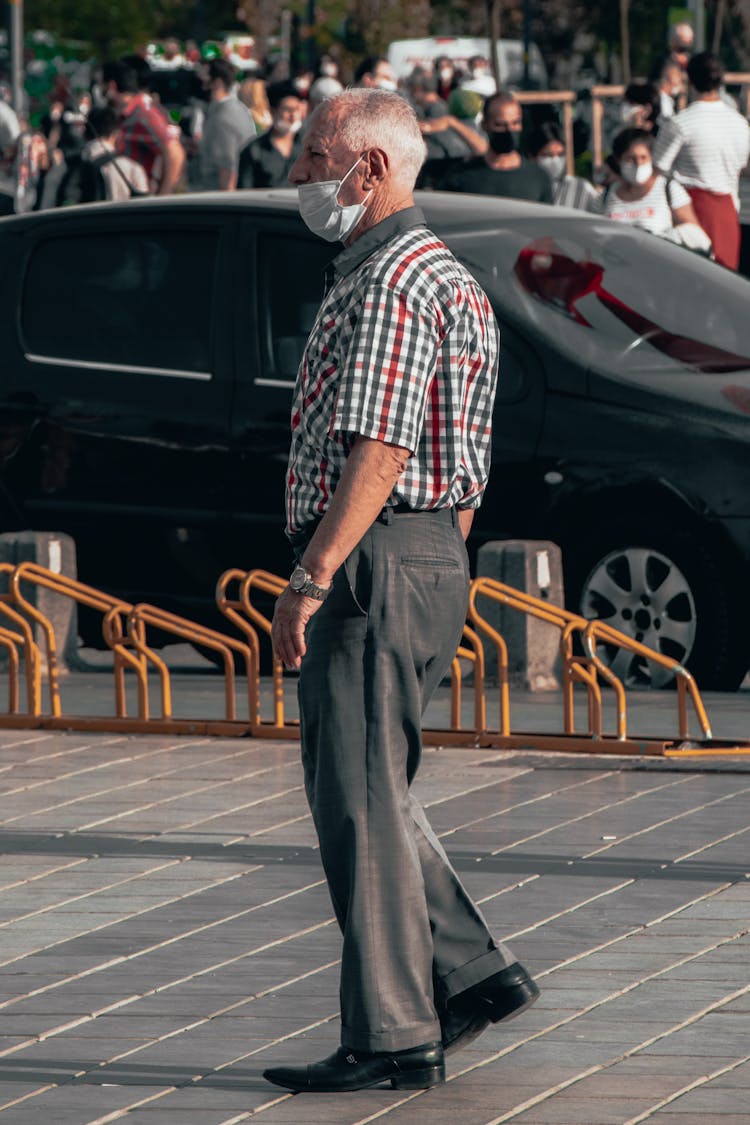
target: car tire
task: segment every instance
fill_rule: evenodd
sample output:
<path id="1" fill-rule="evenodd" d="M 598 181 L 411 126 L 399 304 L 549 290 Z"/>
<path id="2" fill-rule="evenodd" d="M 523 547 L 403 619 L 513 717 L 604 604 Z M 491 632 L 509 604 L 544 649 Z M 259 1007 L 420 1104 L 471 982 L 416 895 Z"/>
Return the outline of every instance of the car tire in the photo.
<path id="1" fill-rule="evenodd" d="M 609 523 L 579 538 L 563 550 L 567 607 L 588 618 L 597 617 L 685 665 L 703 690 L 737 690 L 749 668 L 750 656 L 738 587 L 719 557 L 704 545 L 705 539 L 668 522 Z M 661 666 L 603 645 L 599 651 L 628 688 L 667 687 L 673 685 L 673 675 Z"/>

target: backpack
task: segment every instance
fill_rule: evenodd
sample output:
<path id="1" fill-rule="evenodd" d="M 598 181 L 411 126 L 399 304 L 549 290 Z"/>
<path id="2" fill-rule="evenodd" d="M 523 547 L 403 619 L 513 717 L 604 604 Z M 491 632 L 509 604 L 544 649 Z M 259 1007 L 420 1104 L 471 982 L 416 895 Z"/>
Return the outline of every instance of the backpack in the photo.
<path id="1" fill-rule="evenodd" d="M 56 206 L 60 206 L 105 201 L 110 198 L 106 179 L 102 172 L 104 166 L 117 160 L 119 153 L 107 151 L 93 158 L 77 155 L 70 160 L 67 170 L 60 183 L 56 199 Z M 130 190 L 130 197 L 139 196 L 143 194 L 135 189 L 129 182 L 119 166 L 115 165 L 117 171 Z"/>

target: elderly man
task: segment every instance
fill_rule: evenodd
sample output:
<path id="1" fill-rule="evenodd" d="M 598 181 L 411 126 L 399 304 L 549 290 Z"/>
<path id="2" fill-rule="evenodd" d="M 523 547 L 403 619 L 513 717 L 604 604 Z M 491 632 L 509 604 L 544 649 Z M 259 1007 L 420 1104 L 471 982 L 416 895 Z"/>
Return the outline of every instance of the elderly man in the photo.
<path id="1" fill-rule="evenodd" d="M 425 151 L 414 111 L 399 94 L 358 88 L 327 101 L 315 111 L 289 180 L 298 186 L 301 216 L 314 233 L 347 246 L 334 260 L 331 282 L 301 362 L 292 413 L 292 441 L 287 480 L 287 529 L 299 562 L 278 601 L 272 629 L 276 652 L 289 669 L 298 669 L 302 751 L 306 788 L 343 945 L 340 989 L 341 1045 L 334 1055 L 305 1067 L 275 1067 L 264 1077 L 290 1090 L 354 1091 L 388 1082 L 395 1088 L 426 1088 L 444 1080 L 444 1050 L 463 1046 L 492 1022 L 520 1012 L 539 995 L 535 984 L 506 947 L 496 944 L 409 789 L 421 755 L 420 724 L 425 704 L 449 667 L 465 622 L 469 570 L 464 542 L 487 481 L 498 347 L 497 327 L 484 292 L 439 239 L 427 229 L 411 194 Z"/>

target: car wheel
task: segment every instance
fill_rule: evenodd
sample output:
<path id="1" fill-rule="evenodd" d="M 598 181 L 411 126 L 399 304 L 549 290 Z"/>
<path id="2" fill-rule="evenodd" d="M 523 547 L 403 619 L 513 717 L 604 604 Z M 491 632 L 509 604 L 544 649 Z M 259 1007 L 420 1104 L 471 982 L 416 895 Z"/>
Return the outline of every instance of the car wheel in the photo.
<path id="1" fill-rule="evenodd" d="M 571 545 L 566 573 L 569 608 L 588 618 L 600 618 L 627 635 L 688 667 L 702 689 L 736 690 L 750 664 L 734 586 L 715 557 L 697 539 L 678 528 L 613 526 L 600 529 L 596 537 Z M 611 646 L 600 646 L 600 653 L 627 688 L 662 688 L 673 684 L 673 673 L 660 665 Z"/>

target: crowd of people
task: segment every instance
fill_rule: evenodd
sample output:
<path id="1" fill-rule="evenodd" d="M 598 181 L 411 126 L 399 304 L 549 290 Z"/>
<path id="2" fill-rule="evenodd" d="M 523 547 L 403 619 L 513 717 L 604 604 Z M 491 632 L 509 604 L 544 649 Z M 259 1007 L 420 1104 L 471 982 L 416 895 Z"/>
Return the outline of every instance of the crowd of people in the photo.
<path id="1" fill-rule="evenodd" d="M 324 55 L 317 68 L 292 75 L 282 68 L 242 70 L 230 56 L 179 58 L 182 71 L 189 67 L 189 94 L 177 109 L 163 101 L 155 59 L 135 54 L 102 65 L 90 90 L 74 97 L 61 81 L 50 97 L 50 106 L 37 131 L 25 135 L 11 107 L 0 101 L 0 143 L 5 159 L 0 179 L 0 213 L 179 191 L 232 190 L 286 186 L 312 109 L 348 86 L 400 92 L 414 108 L 427 152 L 417 187 L 500 196 L 571 207 L 635 225 L 682 243 L 736 269 L 739 261 L 739 177 L 750 157 L 750 125 L 724 87 L 724 70 L 719 58 L 708 52 L 693 53 L 692 27 L 680 23 L 671 31 L 667 50 L 656 62 L 648 79 L 627 85 L 608 139 L 609 154 L 601 168 L 592 168 L 588 148 L 590 131 L 582 115 L 576 122 L 572 155 L 552 105 L 524 108 L 511 90 L 497 90 L 488 59 L 476 56 L 462 68 L 443 55 L 398 82 L 386 57 L 367 57 L 348 75 L 341 74 L 336 59 Z M 567 172 L 574 161 L 578 175 Z"/>

